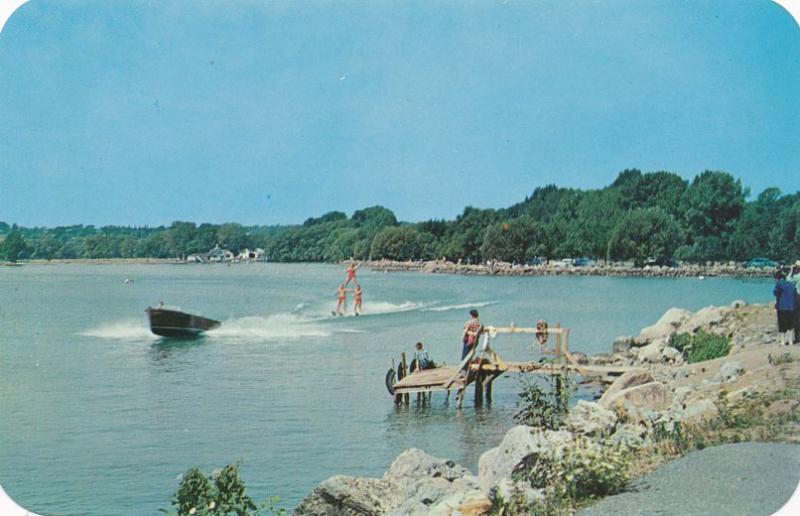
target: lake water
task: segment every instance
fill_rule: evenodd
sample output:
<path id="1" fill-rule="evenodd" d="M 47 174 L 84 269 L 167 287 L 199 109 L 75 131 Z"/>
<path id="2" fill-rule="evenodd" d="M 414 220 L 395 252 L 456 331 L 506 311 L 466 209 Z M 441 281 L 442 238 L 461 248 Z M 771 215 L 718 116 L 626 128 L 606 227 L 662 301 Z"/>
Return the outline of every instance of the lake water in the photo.
<path id="1" fill-rule="evenodd" d="M 571 328 L 570 349 L 588 353 L 607 352 L 615 336 L 636 333 L 674 305 L 690 309 L 733 301 L 766 302 L 771 298 L 771 280 L 568 277 L 475 277 L 360 271 L 365 313 L 362 317 L 331 317 L 337 285 L 344 277 L 343 267 L 323 265 L 242 264 L 233 266 L 125 265 L 55 265 L 0 268 L 0 484 L 19 503 L 42 514 L 152 514 L 168 506 L 180 473 L 195 465 L 209 472 L 241 459 L 241 474 L 255 500 L 280 495 L 286 508 L 294 507 L 317 483 L 334 474 L 380 476 L 403 449 L 416 447 L 476 469 L 479 455 L 499 442 L 513 422 L 519 380 L 510 374 L 496 380 L 491 408 L 473 409 L 471 391 L 460 411 L 437 392 L 430 407 L 395 408 L 383 384 L 392 359 L 423 339 L 434 361 L 455 364 L 460 357 L 460 335 L 470 307 L 479 308 L 484 324 L 534 325 L 539 318 Z M 160 302 L 224 321 L 220 329 L 197 341 L 173 341 L 150 334 L 143 309 Z M 492 346 L 507 360 L 539 359 L 527 337 L 506 335 Z"/>

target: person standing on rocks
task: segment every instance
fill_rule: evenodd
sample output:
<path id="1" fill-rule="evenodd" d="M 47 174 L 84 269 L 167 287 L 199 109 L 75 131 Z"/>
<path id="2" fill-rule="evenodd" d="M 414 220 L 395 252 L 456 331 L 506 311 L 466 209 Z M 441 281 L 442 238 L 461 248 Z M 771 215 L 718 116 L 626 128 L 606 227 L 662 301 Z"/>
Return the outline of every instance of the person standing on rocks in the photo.
<path id="1" fill-rule="evenodd" d="M 778 329 L 781 336 L 781 341 L 784 345 L 788 345 L 792 340 L 790 333 L 794 328 L 795 311 L 797 299 L 797 291 L 793 283 L 787 281 L 784 272 L 779 270 L 774 276 L 776 281 L 773 294 L 776 298 L 776 302 L 775 307 L 777 311 Z"/>
<path id="2" fill-rule="evenodd" d="M 794 316 L 794 344 L 800 344 L 800 260 L 796 260 L 793 265 L 790 273 L 787 279 L 789 282 L 793 283 L 797 292 Z"/>

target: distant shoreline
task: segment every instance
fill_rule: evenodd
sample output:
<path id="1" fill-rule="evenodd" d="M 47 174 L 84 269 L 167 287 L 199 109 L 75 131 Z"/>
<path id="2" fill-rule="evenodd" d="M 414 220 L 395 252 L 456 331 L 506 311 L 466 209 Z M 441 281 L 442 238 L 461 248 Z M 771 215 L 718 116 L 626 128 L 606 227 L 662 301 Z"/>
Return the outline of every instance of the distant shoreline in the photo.
<path id="1" fill-rule="evenodd" d="M 719 263 L 711 265 L 684 265 L 677 267 L 648 266 L 639 268 L 630 265 L 610 264 L 583 266 L 560 266 L 553 263 L 538 265 L 522 265 L 503 262 L 489 262 L 485 264 L 460 264 L 447 261 L 410 261 L 375 260 L 363 262 L 362 267 L 379 272 L 419 272 L 433 274 L 473 275 L 488 276 L 608 276 L 631 277 L 695 277 L 700 278 L 713 277 L 762 278 L 772 277 L 775 268 L 748 268 L 732 263 Z M 214 265 L 212 264 L 198 264 L 174 258 L 106 258 L 102 259 L 72 259 L 28 260 L 16 263 L 0 262 L 1 266 L 40 265 L 62 265 L 67 264 L 86 265 Z M 311 262 L 264 262 L 269 263 L 313 263 Z M 240 264 L 250 262 L 219 262 Z"/>
<path id="2" fill-rule="evenodd" d="M 560 266 L 555 262 L 538 265 L 522 265 L 503 262 L 489 262 L 485 264 L 460 264 L 447 261 L 432 261 L 422 262 L 381 260 L 364 262 L 362 266 L 378 271 L 393 272 L 420 272 L 436 274 L 511 276 L 610 276 L 633 277 L 695 277 L 699 278 L 712 277 L 762 278 L 771 277 L 775 270 L 774 268 L 748 268 L 732 263 L 719 263 L 711 265 L 684 265 L 676 267 L 648 266 L 639 268 L 631 265 L 609 264 L 582 266 Z"/>

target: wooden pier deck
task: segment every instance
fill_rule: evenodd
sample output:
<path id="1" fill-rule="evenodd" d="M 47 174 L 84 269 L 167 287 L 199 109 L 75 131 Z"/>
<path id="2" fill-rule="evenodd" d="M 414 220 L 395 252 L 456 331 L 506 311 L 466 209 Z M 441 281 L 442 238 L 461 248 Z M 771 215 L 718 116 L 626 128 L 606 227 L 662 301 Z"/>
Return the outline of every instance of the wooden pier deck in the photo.
<path id="1" fill-rule="evenodd" d="M 479 376 L 488 376 L 490 381 L 506 372 L 545 373 L 559 373 L 566 367 L 559 364 L 532 362 L 505 362 L 505 369 L 497 364 L 471 364 L 469 377 L 457 376 L 457 368 L 453 366 L 443 366 L 432 369 L 416 371 L 406 376 L 394 385 L 395 394 L 402 394 L 463 389 Z M 633 366 L 597 365 L 586 365 L 576 366 L 571 364 L 566 366 L 568 372 L 578 374 L 585 378 L 598 378 L 611 381 L 626 372 L 641 369 Z M 446 385 L 452 378 L 452 384 Z"/>

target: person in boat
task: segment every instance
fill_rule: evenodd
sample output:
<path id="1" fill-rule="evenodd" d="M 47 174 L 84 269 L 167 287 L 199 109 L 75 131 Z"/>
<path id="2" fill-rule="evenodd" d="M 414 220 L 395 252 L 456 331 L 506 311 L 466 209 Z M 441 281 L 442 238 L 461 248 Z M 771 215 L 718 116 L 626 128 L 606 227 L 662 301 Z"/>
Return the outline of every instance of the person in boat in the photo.
<path id="1" fill-rule="evenodd" d="M 464 325 L 464 329 L 462 339 L 462 361 L 470 353 L 475 345 L 477 345 L 478 339 L 483 330 L 483 326 L 479 319 L 479 314 L 477 310 L 473 309 L 469 311 L 470 318 Z"/>
<path id="2" fill-rule="evenodd" d="M 412 360 L 410 370 L 412 372 L 419 370 L 431 369 L 436 367 L 434 362 L 430 358 L 428 352 L 424 348 L 424 344 L 421 342 L 416 342 L 415 349 Z"/>
<path id="3" fill-rule="evenodd" d="M 359 262 L 355 265 L 351 259 L 348 265 L 346 272 L 346 280 L 344 284 L 345 286 L 349 285 L 350 281 L 354 282 L 356 286 L 360 286 L 356 278 L 356 270 L 360 267 L 362 262 Z"/>
<path id="4" fill-rule="evenodd" d="M 361 286 L 357 284 L 357 286 L 354 292 L 354 313 L 356 316 L 360 315 L 362 308 L 362 300 L 363 292 Z"/>
<path id="5" fill-rule="evenodd" d="M 346 310 L 346 301 L 347 293 L 346 295 L 348 289 L 345 288 L 345 284 L 340 284 L 340 285 L 337 291 L 337 302 L 338 300 L 336 311 L 335 310 L 336 315 L 344 315 L 343 311 Z"/>

